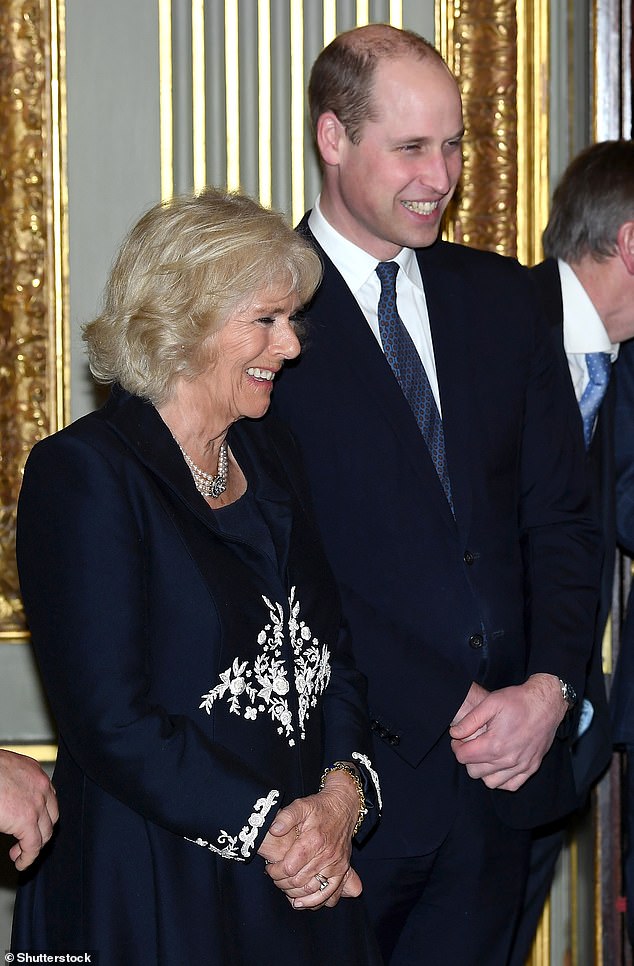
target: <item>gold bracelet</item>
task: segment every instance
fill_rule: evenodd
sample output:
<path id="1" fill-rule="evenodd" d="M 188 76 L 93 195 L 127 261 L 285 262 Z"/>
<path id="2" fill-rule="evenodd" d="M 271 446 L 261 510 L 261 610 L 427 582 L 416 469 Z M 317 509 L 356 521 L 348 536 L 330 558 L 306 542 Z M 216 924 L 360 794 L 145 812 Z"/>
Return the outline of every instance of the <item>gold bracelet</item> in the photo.
<path id="1" fill-rule="evenodd" d="M 352 838 L 357 834 L 368 811 L 366 804 L 362 783 L 358 775 L 353 766 L 345 762 L 337 761 L 325 769 L 320 780 L 319 790 L 321 791 L 324 787 L 327 776 L 332 772 L 339 771 L 348 775 L 354 783 L 359 797 L 359 811 L 358 818 L 352 833 Z"/>

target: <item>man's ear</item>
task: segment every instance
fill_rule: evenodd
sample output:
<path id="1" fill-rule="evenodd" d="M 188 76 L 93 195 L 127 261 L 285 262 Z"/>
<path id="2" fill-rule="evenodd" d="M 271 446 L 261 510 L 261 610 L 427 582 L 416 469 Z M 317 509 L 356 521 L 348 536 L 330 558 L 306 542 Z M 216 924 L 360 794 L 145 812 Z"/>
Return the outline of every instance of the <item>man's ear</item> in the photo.
<path id="1" fill-rule="evenodd" d="M 627 221 L 622 224 L 619 229 L 617 235 L 617 247 L 619 255 L 629 274 L 634 276 L 634 221 Z"/>
<path id="2" fill-rule="evenodd" d="M 345 129 L 335 114 L 330 111 L 322 114 L 318 119 L 316 127 L 316 142 L 321 157 L 325 165 L 335 165 L 339 163 L 341 141 L 346 138 Z"/>

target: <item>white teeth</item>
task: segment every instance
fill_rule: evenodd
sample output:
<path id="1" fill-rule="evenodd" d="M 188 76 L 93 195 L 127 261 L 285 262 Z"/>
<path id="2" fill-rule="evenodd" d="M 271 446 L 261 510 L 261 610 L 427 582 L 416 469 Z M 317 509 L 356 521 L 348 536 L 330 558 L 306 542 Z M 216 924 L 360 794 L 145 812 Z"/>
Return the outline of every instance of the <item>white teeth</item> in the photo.
<path id="1" fill-rule="evenodd" d="M 425 202 L 411 201 L 403 201 L 402 203 L 407 209 L 419 214 L 428 215 L 433 213 L 437 208 L 439 204 L 439 201 L 429 201 Z"/>
<path id="2" fill-rule="evenodd" d="M 271 382 L 274 378 L 274 372 L 270 370 L 262 369 L 255 367 L 251 367 L 246 370 L 249 375 L 259 379 L 263 379 Z"/>

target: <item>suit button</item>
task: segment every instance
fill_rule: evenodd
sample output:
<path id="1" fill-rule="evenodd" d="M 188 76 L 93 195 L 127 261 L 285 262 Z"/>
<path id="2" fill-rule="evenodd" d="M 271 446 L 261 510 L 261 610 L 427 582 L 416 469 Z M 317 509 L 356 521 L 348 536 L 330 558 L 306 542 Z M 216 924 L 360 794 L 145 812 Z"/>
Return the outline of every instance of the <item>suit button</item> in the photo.
<path id="1" fill-rule="evenodd" d="M 474 649 L 478 649 L 482 647 L 484 642 L 483 635 L 479 634 L 473 634 L 469 639 L 469 646 Z"/>
<path id="2" fill-rule="evenodd" d="M 385 739 L 388 738 L 389 734 L 389 729 L 384 726 L 380 726 L 378 729 L 378 734 L 381 739 Z"/>
<path id="3" fill-rule="evenodd" d="M 389 745 L 395 747 L 399 745 L 400 743 L 400 739 L 399 735 L 392 734 L 391 736 L 390 734 L 388 741 Z"/>
<path id="4" fill-rule="evenodd" d="M 379 724 L 378 720 L 374 719 L 373 718 L 370 722 L 370 727 L 372 732 L 377 732 L 379 728 Z"/>
<path id="5" fill-rule="evenodd" d="M 468 550 L 463 554 L 463 559 L 466 564 L 470 566 L 474 563 L 474 555 Z"/>

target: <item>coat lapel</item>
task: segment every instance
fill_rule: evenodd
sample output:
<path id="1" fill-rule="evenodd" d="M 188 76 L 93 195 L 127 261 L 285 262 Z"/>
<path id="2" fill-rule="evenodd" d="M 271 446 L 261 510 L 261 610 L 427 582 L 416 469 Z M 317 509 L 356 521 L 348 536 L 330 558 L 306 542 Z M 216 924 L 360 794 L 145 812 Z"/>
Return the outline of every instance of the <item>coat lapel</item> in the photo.
<path id="1" fill-rule="evenodd" d="M 115 386 L 108 402 L 102 411 L 104 416 L 113 429 L 134 452 L 143 464 L 156 476 L 208 527 L 215 529 L 211 515 L 207 511 L 207 505 L 195 488 L 191 475 L 168 428 L 153 405 Z"/>
<path id="2" fill-rule="evenodd" d="M 116 387 L 102 412 L 113 429 L 142 462 L 198 520 L 206 528 L 220 536 L 213 514 L 206 502 L 196 489 L 191 475 L 168 428 L 152 405 Z M 292 513 L 289 489 L 283 480 L 276 482 L 280 474 L 276 470 L 277 449 L 273 443 L 266 449 L 256 443 L 247 426 L 241 423 L 233 426 L 229 431 L 228 440 L 268 523 L 279 555 L 281 572 L 286 568 Z M 191 539 L 192 529 L 188 527 L 190 550 L 199 545 L 204 549 L 200 553 L 201 570 L 205 572 L 206 545 L 195 536 Z M 262 549 L 254 543 L 251 549 L 262 556 Z"/>
<path id="3" fill-rule="evenodd" d="M 430 248 L 418 250 L 417 256 L 423 282 L 430 321 L 442 411 L 446 455 L 457 523 L 462 531 L 468 530 L 472 508 L 472 491 L 470 483 L 470 467 L 477 465 L 477 425 L 469 417 L 476 400 L 478 372 L 473 368 L 477 355 L 469 344 L 469 326 L 465 316 L 468 305 L 476 312 L 477 298 L 466 289 L 467 283 L 463 275 L 451 268 L 444 257 L 446 250 L 445 243 L 439 242 Z"/>
<path id="4" fill-rule="evenodd" d="M 451 528 L 455 529 L 455 522 L 428 450 L 422 438 L 417 422 L 381 349 L 355 299 L 339 272 L 308 230 L 303 222 L 299 229 L 310 238 L 328 269 L 318 292 L 315 303 L 318 318 L 310 321 L 312 327 L 327 326 L 336 330 L 336 339 L 327 339 L 332 352 L 336 352 L 338 366 L 345 368 L 345 377 L 357 383 L 360 399 L 364 400 L 363 409 L 373 410 L 379 419 L 385 420 L 402 447 L 404 455 L 420 478 L 426 494 L 436 501 L 439 513 Z"/>

